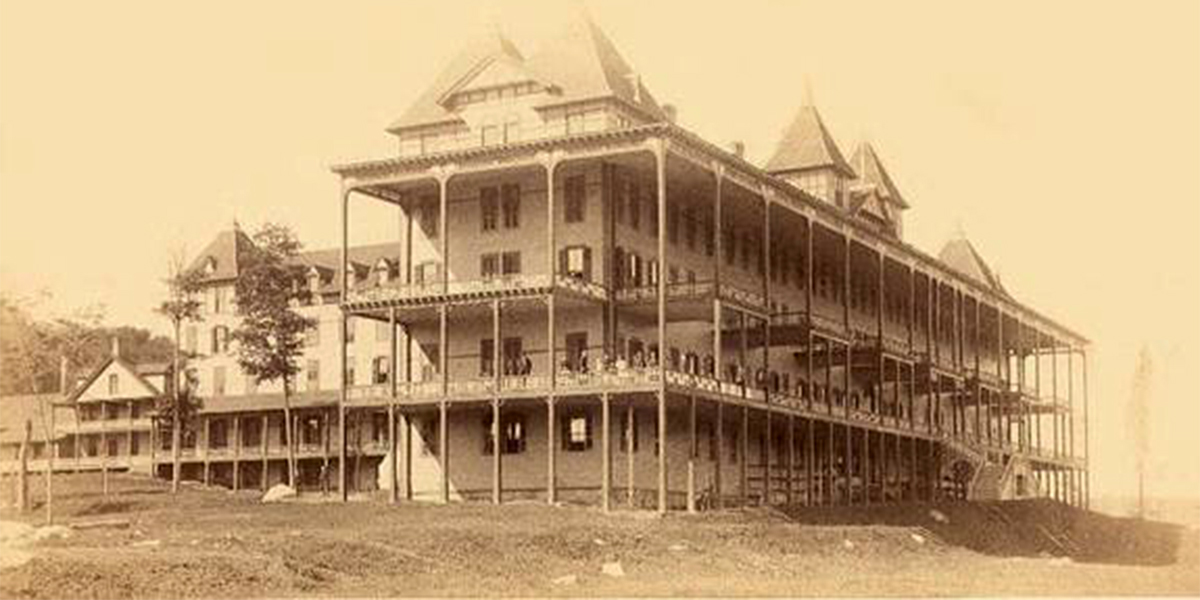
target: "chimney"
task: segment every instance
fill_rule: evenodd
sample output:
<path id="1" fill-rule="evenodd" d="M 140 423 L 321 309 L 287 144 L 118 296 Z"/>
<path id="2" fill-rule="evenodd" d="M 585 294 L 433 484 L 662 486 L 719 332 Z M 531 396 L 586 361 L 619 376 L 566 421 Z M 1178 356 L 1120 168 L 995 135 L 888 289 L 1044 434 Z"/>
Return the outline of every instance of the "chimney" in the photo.
<path id="1" fill-rule="evenodd" d="M 677 108 L 672 104 L 663 104 L 662 109 L 665 115 L 667 122 L 674 124 L 677 119 Z"/>
<path id="2" fill-rule="evenodd" d="M 111 341 L 111 354 L 112 358 L 120 358 L 120 344 L 119 337 L 114 335 Z"/>
<path id="3" fill-rule="evenodd" d="M 737 156 L 739 158 L 744 158 L 745 148 L 745 143 L 739 140 L 738 141 L 734 141 L 729 144 L 730 152 Z"/>

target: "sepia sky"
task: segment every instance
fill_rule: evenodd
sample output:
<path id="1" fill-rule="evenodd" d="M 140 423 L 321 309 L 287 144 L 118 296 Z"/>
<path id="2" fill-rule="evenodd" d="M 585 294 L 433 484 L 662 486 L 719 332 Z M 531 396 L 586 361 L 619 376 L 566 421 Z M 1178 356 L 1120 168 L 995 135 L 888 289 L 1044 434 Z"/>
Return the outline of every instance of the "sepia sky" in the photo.
<path id="1" fill-rule="evenodd" d="M 1151 495 L 1200 497 L 1200 126 L 1200 2 L 817 3 L 745 0 L 724 3 L 608 1 L 591 3 L 589 11 L 660 101 L 677 104 L 680 123 L 718 145 L 741 139 L 761 165 L 801 102 L 806 78 L 826 123 L 847 155 L 859 139 L 871 140 L 909 203 L 905 238 L 932 254 L 957 231 L 965 232 L 1014 296 L 1091 338 L 1093 493 L 1124 494 L 1134 490 L 1126 407 L 1137 348 L 1146 345 L 1154 358 Z M 348 1 L 163 3 L 154 1 L 65 2 L 1 0 L 0 5 L 0 289 L 15 295 L 52 291 L 49 313 L 102 302 L 112 323 L 167 329 L 151 309 L 161 297 L 168 254 L 182 245 L 194 253 L 236 218 L 248 230 L 268 220 L 290 223 L 310 248 L 336 245 L 339 186 L 330 164 L 393 154 L 396 146 L 384 131 L 463 44 L 496 23 L 527 55 L 574 10 L 566 4 Z"/>

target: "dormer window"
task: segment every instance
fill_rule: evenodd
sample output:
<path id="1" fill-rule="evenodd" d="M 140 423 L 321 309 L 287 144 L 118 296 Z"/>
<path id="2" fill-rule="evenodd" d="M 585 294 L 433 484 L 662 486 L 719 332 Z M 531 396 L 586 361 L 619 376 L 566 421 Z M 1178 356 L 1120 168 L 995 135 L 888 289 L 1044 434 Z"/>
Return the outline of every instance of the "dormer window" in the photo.
<path id="1" fill-rule="evenodd" d="M 388 284 L 391 278 L 391 266 L 387 259 L 385 258 L 379 260 L 374 267 L 376 279 L 376 284 L 379 286 L 384 286 Z"/>
<path id="2" fill-rule="evenodd" d="M 204 273 L 207 275 L 211 275 L 215 273 L 217 266 L 217 261 L 215 257 L 209 256 L 204 264 Z"/>

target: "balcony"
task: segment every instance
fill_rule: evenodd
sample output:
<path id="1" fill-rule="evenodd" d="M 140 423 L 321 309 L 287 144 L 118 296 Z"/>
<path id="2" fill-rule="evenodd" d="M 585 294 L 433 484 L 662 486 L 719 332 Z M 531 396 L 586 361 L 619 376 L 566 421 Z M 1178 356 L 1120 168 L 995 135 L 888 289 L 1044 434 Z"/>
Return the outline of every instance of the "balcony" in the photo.
<path id="1" fill-rule="evenodd" d="M 347 303 L 353 307 L 366 308 L 388 305 L 418 305 L 431 302 L 452 301 L 466 301 L 504 297 L 523 297 L 547 294 L 557 290 L 589 299 L 602 300 L 608 296 L 605 288 L 597 283 L 573 275 L 559 275 L 554 278 L 553 283 L 548 275 L 509 275 L 484 279 L 446 282 L 441 281 L 407 284 L 396 282 L 373 287 L 363 287 L 353 290 L 348 294 Z"/>

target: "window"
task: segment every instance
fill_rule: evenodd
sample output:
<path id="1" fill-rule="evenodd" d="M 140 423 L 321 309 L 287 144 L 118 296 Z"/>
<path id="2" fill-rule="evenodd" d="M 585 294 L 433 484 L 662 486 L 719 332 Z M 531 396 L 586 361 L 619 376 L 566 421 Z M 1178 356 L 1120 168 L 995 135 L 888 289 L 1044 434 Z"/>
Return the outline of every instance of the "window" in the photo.
<path id="1" fill-rule="evenodd" d="M 422 366 L 421 372 L 422 374 L 422 381 L 432 381 L 437 377 L 440 367 L 440 358 L 439 347 L 437 343 L 422 343 L 421 350 L 427 360 Z"/>
<path id="2" fill-rule="evenodd" d="M 315 347 L 319 345 L 320 341 L 320 325 L 319 321 L 306 331 L 305 336 L 305 345 L 309 347 Z"/>
<path id="3" fill-rule="evenodd" d="M 306 374 L 306 385 L 308 391 L 318 391 L 320 388 L 320 374 L 319 361 L 315 359 L 308 359 L 305 370 Z"/>
<path id="4" fill-rule="evenodd" d="M 737 237 L 733 227 L 723 229 L 723 247 L 724 257 L 726 264 L 732 266 L 734 263 L 736 255 L 736 241 Z"/>
<path id="5" fill-rule="evenodd" d="M 375 338 L 377 342 L 385 342 L 391 340 L 392 329 L 392 325 L 390 321 L 377 321 L 375 329 Z"/>
<path id="6" fill-rule="evenodd" d="M 480 360 L 480 367 L 479 372 L 481 377 L 495 377 L 494 364 L 495 343 L 493 339 L 480 339 L 480 350 L 479 354 Z"/>
<path id="7" fill-rule="evenodd" d="M 386 356 L 376 356 L 372 362 L 372 383 L 377 385 L 390 383 L 390 359 Z"/>
<path id="8" fill-rule="evenodd" d="M 243 419 L 240 423 L 239 427 L 241 438 L 241 445 L 244 447 L 254 447 L 259 446 L 262 442 L 262 421 L 256 417 L 254 418 Z"/>
<path id="9" fill-rule="evenodd" d="M 704 226 L 703 231 L 705 252 L 706 256 L 711 257 L 714 255 L 715 247 L 714 232 L 715 234 L 713 219 L 711 215 L 706 215 L 704 219 Z"/>
<path id="10" fill-rule="evenodd" d="M 649 235 L 657 239 L 658 233 L 659 221 L 658 205 L 653 194 L 649 194 L 647 205 L 649 205 L 648 218 L 648 227 L 647 227 Z"/>
<path id="11" fill-rule="evenodd" d="M 628 453 L 631 440 L 633 452 L 637 452 L 639 448 L 638 430 L 636 412 L 631 408 L 627 408 L 622 423 L 620 441 L 620 450 Z"/>
<path id="12" fill-rule="evenodd" d="M 629 188 L 628 200 L 629 208 L 629 224 L 632 229 L 636 230 L 640 228 L 641 214 L 641 189 L 635 181 L 629 181 Z"/>
<path id="13" fill-rule="evenodd" d="M 300 434 L 300 443 L 306 445 L 312 446 L 321 444 L 322 440 L 321 429 L 321 419 L 319 416 L 312 415 L 301 418 Z"/>
<path id="14" fill-rule="evenodd" d="M 353 318 L 347 318 L 345 321 L 345 342 L 349 344 L 354 342 L 356 337 L 355 328 L 356 320 Z"/>
<path id="15" fill-rule="evenodd" d="M 481 254 L 480 261 L 480 277 L 484 280 L 489 280 L 495 277 L 499 274 L 499 254 L 495 253 Z"/>
<path id="16" fill-rule="evenodd" d="M 218 366 L 213 368 L 213 396 L 221 396 L 225 395 L 226 371 L 225 366 Z"/>
<path id="17" fill-rule="evenodd" d="M 113 397 L 119 393 L 119 374 L 113 373 L 108 375 L 108 394 Z"/>
<path id="18" fill-rule="evenodd" d="M 226 290 L 224 287 L 219 286 L 214 288 L 213 289 L 213 312 L 216 314 L 220 314 L 227 309 L 225 300 Z"/>
<path id="19" fill-rule="evenodd" d="M 585 362 L 587 358 L 586 354 L 587 350 L 588 338 L 587 332 L 576 332 L 565 335 L 566 355 L 565 359 L 570 370 L 576 372 L 587 372 L 587 366 Z"/>
<path id="20" fill-rule="evenodd" d="M 583 221 L 586 210 L 586 179 L 584 175 L 575 175 L 566 178 L 564 185 L 565 207 L 565 222 L 570 223 L 577 223 Z"/>
<path id="21" fill-rule="evenodd" d="M 422 197 L 418 211 L 418 222 L 421 230 L 427 238 L 432 239 L 438 237 L 439 215 L 440 210 L 438 199 L 432 195 Z"/>
<path id="22" fill-rule="evenodd" d="M 119 448 L 118 439 L 107 439 L 106 452 L 106 456 L 119 456 Z"/>
<path id="23" fill-rule="evenodd" d="M 672 204 L 668 206 L 667 215 L 667 224 L 668 242 L 673 245 L 678 245 L 679 223 L 680 214 L 677 205 Z"/>
<path id="24" fill-rule="evenodd" d="M 501 127 L 495 124 L 485 124 L 480 127 L 481 137 L 481 145 L 486 146 L 497 145 L 503 142 Z"/>
<path id="25" fill-rule="evenodd" d="M 503 134 L 505 143 L 512 143 L 520 140 L 520 123 L 519 118 L 515 115 L 509 115 L 506 119 L 503 125 Z"/>
<path id="26" fill-rule="evenodd" d="M 569 452 L 578 452 L 590 450 L 592 446 L 592 425 L 590 414 L 586 413 L 564 414 L 561 420 L 562 438 L 562 449 Z"/>
<path id="27" fill-rule="evenodd" d="M 560 251 L 560 264 L 559 269 L 561 273 L 567 276 L 587 281 L 592 280 L 592 271 L 591 248 L 584 246 L 571 246 Z"/>
<path id="28" fill-rule="evenodd" d="M 130 455 L 136 456 L 141 454 L 140 447 L 140 437 L 137 435 L 132 435 L 129 437 L 130 451 Z"/>
<path id="29" fill-rule="evenodd" d="M 376 444 L 382 443 L 387 439 L 388 423 L 388 414 L 385 412 L 376 411 L 371 413 L 371 441 Z"/>
<path id="30" fill-rule="evenodd" d="M 501 254 L 501 273 L 506 276 L 520 274 L 521 270 L 521 257 L 520 252 L 510 251 Z"/>
<path id="31" fill-rule="evenodd" d="M 356 384 L 355 359 L 352 355 L 345 358 L 346 365 L 345 378 L 345 384 L 348 386 L 353 386 Z"/>
<path id="32" fill-rule="evenodd" d="M 520 186 L 516 184 L 504 184 L 501 189 L 502 197 L 503 220 L 505 228 L 518 228 L 520 224 L 520 207 L 521 193 Z"/>
<path id="33" fill-rule="evenodd" d="M 228 425 L 226 420 L 222 419 L 210 420 L 209 433 L 210 438 L 208 444 L 210 448 L 224 448 L 228 446 Z"/>
<path id="34" fill-rule="evenodd" d="M 219 325 L 213 328 L 211 332 L 211 353 L 216 354 L 228 351 L 228 336 L 229 334 L 227 326 Z"/>
<path id="35" fill-rule="evenodd" d="M 613 205 L 615 213 L 614 220 L 618 223 L 624 224 L 629 194 L 629 181 L 622 177 L 614 176 L 613 180 L 614 192 Z"/>
<path id="36" fill-rule="evenodd" d="M 684 223 L 683 221 L 685 244 L 689 250 L 695 250 L 697 229 L 696 224 L 694 209 L 690 207 L 684 211 Z"/>
<path id="37" fill-rule="evenodd" d="M 526 429 L 524 416 L 519 414 L 501 416 L 501 434 L 504 440 L 501 450 L 502 454 L 512 454 L 523 453 L 526 447 L 525 440 Z M 494 452 L 494 441 L 492 433 L 493 416 L 490 412 L 485 415 L 483 420 L 484 442 L 483 454 L 490 455 Z"/>
<path id="38" fill-rule="evenodd" d="M 516 375 L 523 374 L 524 366 L 521 362 L 524 362 L 523 340 L 519 337 L 509 337 L 503 339 L 502 355 L 504 363 L 505 375 Z"/>
<path id="39" fill-rule="evenodd" d="M 586 112 L 568 112 L 565 117 L 566 125 L 566 134 L 568 135 L 580 133 L 584 132 L 585 128 L 586 116 Z"/>
<path id="40" fill-rule="evenodd" d="M 439 430 L 437 424 L 437 419 L 433 417 L 428 417 L 418 420 L 418 430 L 421 440 L 421 452 L 422 456 L 437 456 L 439 447 Z"/>
<path id="41" fill-rule="evenodd" d="M 492 231 L 497 230 L 499 214 L 499 196 L 497 187 L 485 187 L 480 189 L 481 231 Z"/>

